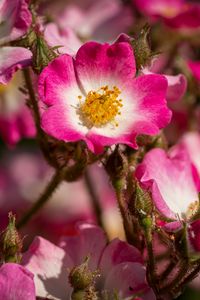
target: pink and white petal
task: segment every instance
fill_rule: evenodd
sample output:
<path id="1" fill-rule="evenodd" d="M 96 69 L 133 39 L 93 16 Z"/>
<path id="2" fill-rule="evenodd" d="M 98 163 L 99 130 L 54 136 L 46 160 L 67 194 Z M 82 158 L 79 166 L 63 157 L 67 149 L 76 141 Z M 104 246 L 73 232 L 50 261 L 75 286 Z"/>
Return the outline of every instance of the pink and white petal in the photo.
<path id="1" fill-rule="evenodd" d="M 67 279 L 70 271 L 74 266 L 72 261 L 70 257 L 63 249 L 56 246 L 50 242 L 40 237 L 36 237 L 26 253 L 23 254 L 22 264 L 35 275 L 34 280 L 36 288 L 36 296 L 41 297 L 51 297 L 56 300 L 69 299 L 72 291 L 69 283 Z"/>
<path id="2" fill-rule="evenodd" d="M 184 147 L 187 152 L 188 153 L 191 160 L 197 170 L 200 178 L 200 151 L 199 153 L 200 145 L 200 134 L 197 132 L 189 132 L 185 134 L 184 134 L 179 143 L 180 147 Z"/>
<path id="3" fill-rule="evenodd" d="M 180 218 L 182 219 L 186 217 L 188 210 L 197 200 L 198 203 L 198 194 L 193 177 L 191 165 L 188 155 L 183 150 L 173 155 L 172 151 L 168 156 L 163 149 L 153 149 L 145 155 L 143 162 L 136 168 L 136 176 L 144 187 L 148 189 L 152 192 L 153 201 L 158 209 L 164 216 L 175 219 Z"/>
<path id="4" fill-rule="evenodd" d="M 126 82 L 131 80 L 134 78 L 136 70 L 134 56 L 132 48 L 127 42 L 120 43 L 116 43 L 112 45 L 106 44 L 100 44 L 96 42 L 87 42 L 78 50 L 75 61 L 75 66 L 77 73 L 78 78 L 86 93 L 92 90 L 97 90 L 103 86 L 107 85 L 111 87 L 116 85 L 121 89 Z M 116 83 L 120 83 L 120 85 Z"/>
<path id="5" fill-rule="evenodd" d="M 118 123 L 116 127 L 112 122 L 98 128 L 92 128 L 87 135 L 87 137 L 95 146 L 96 152 L 102 151 L 103 147 L 121 143 L 137 149 L 136 138 L 137 134 L 147 134 L 154 135 L 158 133 L 160 129 L 164 127 L 169 123 L 171 116 L 171 111 L 167 108 L 165 98 L 167 86 L 167 81 L 162 75 L 145 75 L 138 78 L 127 83 L 120 94 L 123 106 L 120 110 L 121 114 L 116 116 L 114 121 Z"/>
<path id="6" fill-rule="evenodd" d="M 168 82 L 167 96 L 167 100 L 170 101 L 177 101 L 181 99 L 185 93 L 187 88 L 187 81 L 185 76 L 181 74 L 175 76 L 165 75 L 164 75 Z"/>
<path id="7" fill-rule="evenodd" d="M 68 54 L 72 56 L 74 56 L 80 47 L 81 47 L 82 43 L 75 34 L 72 29 L 68 28 L 62 28 L 64 29 L 59 28 L 56 24 L 52 23 L 48 23 L 45 28 L 44 33 L 45 40 L 46 40 L 49 46 L 53 47 L 58 46 L 62 46 L 58 48 L 58 52 L 62 54 Z"/>
<path id="8" fill-rule="evenodd" d="M 67 253 L 71 258 L 74 264 L 75 265 L 79 265 L 83 263 L 84 260 L 88 255 L 90 259 L 89 264 L 89 268 L 94 271 L 98 269 L 100 258 L 105 247 L 107 242 L 106 237 L 103 231 L 100 227 L 90 224 L 83 224 L 85 223 L 77 225 L 77 233 L 73 236 L 69 236 L 65 237 L 61 240 L 60 245 Z"/>
<path id="9" fill-rule="evenodd" d="M 200 81 L 200 61 L 188 61 L 187 63 L 190 70 L 192 74 L 197 81 Z"/>
<path id="10" fill-rule="evenodd" d="M 136 135 L 134 132 L 132 133 L 129 132 L 128 134 L 122 133 L 119 135 L 118 133 L 119 131 L 115 129 L 113 125 L 111 127 L 108 123 L 108 125 L 102 128 L 97 128 L 90 130 L 86 137 L 87 137 L 88 142 L 89 140 L 93 146 L 94 151 L 90 148 L 94 153 L 99 154 L 103 152 L 105 146 L 109 146 L 117 144 L 125 144 L 134 149 L 137 149 L 138 147 L 136 143 Z M 110 134 L 110 137 L 108 136 L 107 135 Z M 101 135 L 104 134 L 106 134 L 105 135 Z"/>
<path id="11" fill-rule="evenodd" d="M 7 263 L 3 265 L 2 265 L 0 269 L 0 295 L 1 299 L 6 300 L 14 300 L 12 299 L 19 300 L 36 300 L 35 289 L 33 278 L 33 274 L 27 270 L 27 269 L 20 265 L 12 263 Z"/>
<path id="12" fill-rule="evenodd" d="M 47 110 L 43 112 L 42 117 L 42 122 L 41 120 L 42 127 L 47 134 L 54 137 L 59 140 L 61 140 L 67 142 L 74 142 L 80 140 L 86 140 L 85 135 L 87 133 L 88 129 L 82 125 L 81 126 L 80 121 L 75 109 L 68 107 L 67 108 L 67 104 L 65 105 L 61 103 L 60 105 L 54 105 L 48 108 L 47 109 Z"/>
<path id="13" fill-rule="evenodd" d="M 106 290 L 110 293 L 110 296 L 114 294 L 115 291 L 117 291 L 119 295 L 119 297 L 125 298 L 125 297 L 137 295 L 139 292 L 142 295 L 148 292 L 150 288 L 149 287 L 146 281 L 146 271 L 143 265 L 139 263 L 129 262 L 123 262 L 114 266 L 113 267 L 107 275 L 105 279 L 104 288 Z"/>
<path id="14" fill-rule="evenodd" d="M 38 82 L 38 89 L 39 95 L 41 99 L 45 104 L 50 105 L 62 103 L 66 103 L 66 106 L 72 105 L 76 106 L 78 102 L 78 95 L 82 94 L 79 88 L 77 83 L 76 76 L 74 68 L 74 62 L 72 56 L 65 54 L 67 55 L 62 55 L 57 58 L 50 63 L 42 72 L 39 77 Z M 69 100 L 71 103 L 69 105 Z"/>
<path id="15" fill-rule="evenodd" d="M 32 20 L 31 13 L 28 8 L 28 1 L 26 0 L 2 0 L 0 6 L 0 43 L 6 43 L 10 41 L 14 40 L 20 37 L 26 33 L 30 25 Z"/>
<path id="16" fill-rule="evenodd" d="M 155 74 L 148 74 L 150 75 L 145 75 L 137 77 L 134 81 L 133 87 L 129 87 L 132 91 L 133 98 L 137 104 L 137 117 L 135 120 L 135 131 L 138 133 L 147 134 L 151 134 L 153 135 L 158 133 L 160 129 L 168 125 L 171 119 L 172 114 L 168 107 L 167 108 L 166 101 L 167 81 L 164 76 Z M 142 127 L 142 122 L 145 124 Z"/>
<path id="17" fill-rule="evenodd" d="M 107 276 L 106 275 L 114 266 L 123 262 L 135 262 L 142 263 L 142 257 L 139 251 L 139 250 L 125 242 L 118 239 L 113 239 L 104 250 L 101 259 L 99 266 L 100 269 L 103 276 Z"/>
<path id="18" fill-rule="evenodd" d="M 20 47 L 2 47 L 0 50 L 0 84 L 7 84 L 11 79 L 14 73 L 18 70 L 26 67 L 30 65 L 31 65 L 32 53 L 27 49 Z"/>

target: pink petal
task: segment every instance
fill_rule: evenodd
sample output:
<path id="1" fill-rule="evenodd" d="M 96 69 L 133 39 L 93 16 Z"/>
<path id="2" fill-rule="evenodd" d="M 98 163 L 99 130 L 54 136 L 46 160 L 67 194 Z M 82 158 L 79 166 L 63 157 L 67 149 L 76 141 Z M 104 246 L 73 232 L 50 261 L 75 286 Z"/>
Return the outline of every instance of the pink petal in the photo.
<path id="1" fill-rule="evenodd" d="M 80 47 L 82 43 L 75 34 L 70 28 L 66 28 L 60 29 L 54 23 L 50 23 L 46 25 L 44 33 L 45 40 L 46 40 L 49 46 L 53 47 L 58 46 L 62 46 L 58 48 L 59 53 L 73 55 L 75 55 L 77 51 Z"/>
<path id="2" fill-rule="evenodd" d="M 184 148 L 187 152 L 193 165 L 197 172 L 197 174 L 196 174 L 194 169 L 194 176 L 198 175 L 197 176 L 196 180 L 197 184 L 197 187 L 198 185 L 200 189 L 200 156 L 199 152 L 200 146 L 200 134 L 197 132 L 188 132 L 183 135 L 177 147 Z M 198 182 L 199 180 L 199 184 Z"/>
<path id="3" fill-rule="evenodd" d="M 188 61 L 188 66 L 192 74 L 197 81 L 200 81 L 200 61 Z"/>
<path id="4" fill-rule="evenodd" d="M 69 273 L 73 266 L 72 260 L 64 250 L 56 246 L 50 242 L 38 236 L 33 242 L 29 248 L 29 249 L 23 256 L 22 264 L 35 275 L 34 280 L 36 288 L 36 295 L 40 297 L 49 297 L 55 299 L 68 299 L 71 293 L 71 289 L 70 285 L 68 281 L 68 277 Z"/>
<path id="5" fill-rule="evenodd" d="M 105 249 L 101 258 L 100 264 L 99 266 L 101 270 L 101 271 L 104 275 L 105 276 L 114 266 L 119 264 L 123 262 L 137 262 L 142 263 L 142 258 L 140 253 L 139 250 L 125 242 L 121 241 L 118 239 L 113 239 Z"/>
<path id="6" fill-rule="evenodd" d="M 73 117 L 68 110 L 68 109 L 67 105 L 61 104 L 59 105 L 54 105 L 48 108 L 42 115 L 42 127 L 45 131 L 45 132 L 59 140 L 62 140 L 68 142 L 74 142 L 79 140 L 83 140 L 87 141 L 85 137 L 85 133 L 87 132 L 87 128 L 85 132 L 84 127 L 79 126 L 77 129 L 77 127 L 79 120 L 77 116 L 73 122 Z"/>
<path id="7" fill-rule="evenodd" d="M 185 76 L 181 74 L 175 76 L 165 75 L 164 75 L 168 82 L 167 99 L 169 101 L 177 101 L 181 99 L 185 93 L 187 88 L 187 81 Z"/>
<path id="8" fill-rule="evenodd" d="M 71 97 L 70 92 L 74 89 L 78 90 L 79 94 L 82 94 L 77 84 L 75 72 L 74 67 L 74 63 L 72 57 L 66 54 L 58 57 L 49 64 L 42 72 L 39 77 L 38 84 L 38 90 L 41 100 L 48 105 L 51 105 L 64 102 L 69 100 L 68 97 Z M 64 91 L 66 94 L 66 99 L 64 99 Z M 75 101 L 78 99 L 71 99 Z"/>
<path id="9" fill-rule="evenodd" d="M 127 43 L 116 43 L 112 45 L 106 44 L 101 44 L 94 42 L 86 42 L 78 51 L 76 57 L 75 64 L 79 80 L 86 92 L 100 88 L 104 85 L 109 85 L 110 82 L 114 82 L 116 86 L 116 82 L 126 83 L 128 81 L 134 78 L 136 70 L 134 57 L 132 47 Z"/>
<path id="10" fill-rule="evenodd" d="M 166 104 L 166 99 L 165 101 L 167 86 L 167 82 L 164 76 L 153 74 L 148 74 L 150 75 L 145 75 L 137 77 L 134 81 L 133 94 L 137 100 L 139 104 L 138 113 L 139 116 L 134 125 L 135 131 L 139 134 L 148 134 L 153 135 L 158 133 L 160 129 L 166 126 L 170 122 L 172 113 L 168 108 Z"/>
<path id="11" fill-rule="evenodd" d="M 153 200 L 158 210 L 165 216 L 176 220 L 178 218 L 185 218 L 189 208 L 193 204 L 198 200 L 198 194 L 193 177 L 191 164 L 187 154 L 183 151 L 177 152 L 173 155 L 173 151 L 167 155 L 164 150 L 155 148 L 146 154 L 142 164 L 139 165 L 136 170 L 136 176 L 144 187 L 149 189 L 152 193 Z"/>
<path id="12" fill-rule="evenodd" d="M 32 20 L 31 13 L 28 8 L 28 1 L 24 0 L 2 0 L 0 6 L 0 18 L 1 22 L 0 27 L 0 43 L 8 43 L 6 42 L 12 41 L 20 37 L 26 33 L 30 25 Z"/>
<path id="13" fill-rule="evenodd" d="M 149 292 L 150 289 L 146 281 L 146 271 L 142 264 L 131 262 L 122 262 L 122 263 L 115 265 L 110 271 L 107 275 L 105 282 L 104 289 L 110 292 L 110 295 L 113 295 L 114 291 L 118 291 L 120 297 L 127 297 L 136 294 L 140 292 L 145 295 L 145 294 Z M 151 296 L 153 296 L 151 300 L 156 299 L 154 295 Z"/>
<path id="14" fill-rule="evenodd" d="M 193 222 L 189 225 L 188 232 L 188 241 L 190 245 L 191 249 L 190 250 L 191 252 L 195 252 L 199 254 L 200 254 L 200 220 L 197 220 Z"/>
<path id="15" fill-rule="evenodd" d="M 0 269 L 0 298 L 3 300 L 14 300 L 12 299 L 19 300 L 36 300 L 34 283 L 33 280 L 33 274 L 26 269 L 24 267 L 17 264 L 11 263 L 7 263 L 3 265 L 2 265 Z"/>
<path id="16" fill-rule="evenodd" d="M 91 224 L 80 224 L 77 228 L 77 234 L 73 236 L 64 237 L 59 245 L 66 251 L 73 261 L 74 265 L 80 265 L 89 254 L 89 258 L 90 256 L 89 265 L 90 270 L 97 270 L 101 255 L 106 245 L 106 238 L 104 233 L 101 228 Z"/>
<path id="17" fill-rule="evenodd" d="M 11 79 L 14 73 L 18 70 L 28 66 L 31 64 L 32 53 L 27 49 L 20 47 L 2 47 L 0 50 L 0 84 L 7 84 Z"/>

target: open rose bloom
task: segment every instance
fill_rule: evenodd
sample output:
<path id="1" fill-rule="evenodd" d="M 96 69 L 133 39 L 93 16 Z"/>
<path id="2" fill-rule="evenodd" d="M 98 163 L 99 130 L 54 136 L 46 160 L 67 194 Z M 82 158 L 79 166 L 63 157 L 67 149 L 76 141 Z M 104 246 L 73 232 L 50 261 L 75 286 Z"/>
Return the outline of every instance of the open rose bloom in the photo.
<path id="1" fill-rule="evenodd" d="M 47 105 L 42 115 L 42 127 L 48 134 L 62 141 L 71 142 L 81 140 L 85 141 L 90 150 L 96 153 L 102 152 L 104 146 L 109 146 L 118 143 L 122 143 L 134 148 L 138 148 L 135 139 L 138 134 L 143 134 L 154 135 L 160 132 L 158 131 L 169 123 L 171 116 L 171 111 L 167 108 L 165 99 L 167 87 L 167 81 L 163 76 L 154 74 L 150 75 L 145 75 L 134 78 L 136 70 L 133 51 L 129 43 L 122 42 L 118 42 L 112 45 L 88 42 L 79 49 L 74 60 L 70 55 L 63 55 L 56 59 L 44 69 L 39 78 L 39 89 L 40 99 Z"/>
<path id="2" fill-rule="evenodd" d="M 37 0 L 0 0 L 0 209 L 0 300 L 177 300 L 186 287 L 196 278 L 200 278 L 200 77 L 200 1 L 185 0 Z"/>

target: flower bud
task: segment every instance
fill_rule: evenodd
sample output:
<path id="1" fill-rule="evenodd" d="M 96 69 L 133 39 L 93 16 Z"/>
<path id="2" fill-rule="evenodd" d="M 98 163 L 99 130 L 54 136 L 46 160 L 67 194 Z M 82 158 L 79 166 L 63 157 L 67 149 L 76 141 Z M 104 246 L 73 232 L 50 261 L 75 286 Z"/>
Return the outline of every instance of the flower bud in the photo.
<path id="1" fill-rule="evenodd" d="M 136 62 L 137 71 L 149 64 L 152 58 L 152 53 L 151 49 L 149 45 L 148 39 L 150 30 L 150 28 L 148 24 L 146 24 L 142 29 L 137 39 L 133 40 L 132 43 L 134 51 Z"/>
<path id="2" fill-rule="evenodd" d="M 33 68 L 35 71 L 35 72 L 39 74 L 42 70 L 45 67 L 54 59 L 58 56 L 57 55 L 54 50 L 53 48 L 49 47 L 47 43 L 41 33 L 38 33 L 38 35 L 36 35 L 36 38 L 32 46 L 33 58 Z"/>
<path id="3" fill-rule="evenodd" d="M 19 263 L 21 259 L 22 242 L 19 235 L 18 231 L 16 230 L 15 221 L 16 221 L 15 216 L 11 213 L 9 213 L 9 222 L 7 227 L 3 233 L 2 232 L 1 241 L 1 254 L 3 262 L 10 262 Z"/>
<path id="4" fill-rule="evenodd" d="M 151 214 L 152 210 L 152 200 L 148 192 L 143 190 L 140 186 L 138 182 L 136 182 L 135 197 L 135 204 L 136 210 L 138 214 L 140 219 L 147 219 L 147 216 Z"/>
<path id="5" fill-rule="evenodd" d="M 116 147 L 116 148 L 112 154 L 109 157 L 106 164 L 106 170 L 110 176 L 112 180 L 113 184 L 117 190 L 120 190 L 124 188 L 125 186 L 125 179 L 128 173 L 128 162 L 126 156 L 125 156 L 120 148 Z"/>
<path id="6" fill-rule="evenodd" d="M 69 280 L 71 284 L 75 291 L 82 290 L 84 290 L 92 284 L 93 282 L 94 277 L 93 272 L 90 271 L 88 267 L 89 257 L 86 257 L 85 261 L 80 265 L 73 268 L 70 273 L 69 278 Z"/>

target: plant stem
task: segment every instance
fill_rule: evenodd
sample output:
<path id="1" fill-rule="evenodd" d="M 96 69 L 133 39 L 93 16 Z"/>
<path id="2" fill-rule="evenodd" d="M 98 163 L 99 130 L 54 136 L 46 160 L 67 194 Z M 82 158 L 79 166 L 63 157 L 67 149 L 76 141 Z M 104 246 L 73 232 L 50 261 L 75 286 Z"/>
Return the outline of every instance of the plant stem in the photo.
<path id="1" fill-rule="evenodd" d="M 38 105 L 38 101 L 36 97 L 32 83 L 31 74 L 30 75 L 30 70 L 31 69 L 27 68 L 23 70 L 24 79 L 29 93 L 29 99 L 33 112 L 33 114 L 37 131 L 38 136 L 40 137 L 44 135 L 44 134 L 41 128 L 40 123 L 40 114 Z"/>
<path id="2" fill-rule="evenodd" d="M 53 176 L 51 180 L 48 184 L 46 188 L 39 198 L 33 205 L 22 217 L 17 224 L 16 226 L 19 230 L 21 228 L 28 223 L 31 218 L 36 214 L 49 199 L 55 190 L 61 182 L 63 177 L 63 173 L 62 170 L 57 170 L 57 171 Z"/>
<path id="3" fill-rule="evenodd" d="M 193 269 L 181 282 L 178 287 L 174 289 L 174 292 L 177 292 L 180 288 L 185 286 L 185 285 L 191 281 L 199 274 L 200 270 L 200 261 L 199 259 L 197 266 L 194 268 Z"/>
<path id="4" fill-rule="evenodd" d="M 133 223 L 129 214 L 126 202 L 126 199 L 123 190 L 117 190 L 116 188 L 116 195 L 118 203 L 118 204 L 122 218 L 123 222 L 123 225 L 127 241 L 131 244 L 136 245 L 134 244 L 135 240 L 134 228 Z"/>
<path id="5" fill-rule="evenodd" d="M 147 251 L 148 255 L 147 270 L 147 272 L 151 287 L 153 288 L 156 294 L 157 294 L 157 282 L 156 265 L 155 258 L 153 250 L 153 243 L 152 238 L 153 240 L 152 232 L 152 228 L 150 227 L 151 228 L 146 228 L 146 230 L 144 230 L 144 234 L 145 238 Z"/>
<path id="6" fill-rule="evenodd" d="M 96 190 L 94 187 L 94 185 L 92 179 L 88 170 L 86 170 L 84 174 L 85 183 L 90 196 L 93 209 L 95 213 L 97 222 L 100 227 L 104 228 L 103 222 L 102 219 L 102 211 Z"/>

